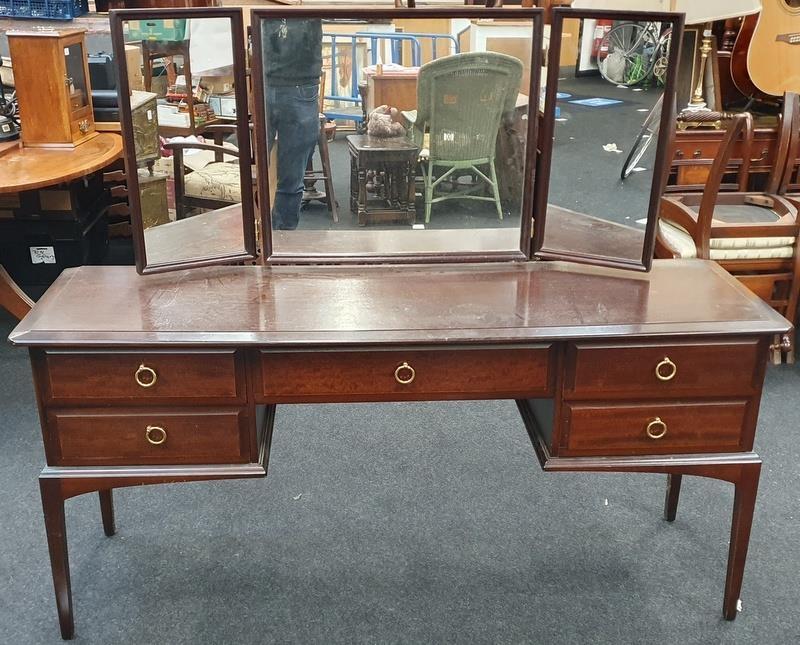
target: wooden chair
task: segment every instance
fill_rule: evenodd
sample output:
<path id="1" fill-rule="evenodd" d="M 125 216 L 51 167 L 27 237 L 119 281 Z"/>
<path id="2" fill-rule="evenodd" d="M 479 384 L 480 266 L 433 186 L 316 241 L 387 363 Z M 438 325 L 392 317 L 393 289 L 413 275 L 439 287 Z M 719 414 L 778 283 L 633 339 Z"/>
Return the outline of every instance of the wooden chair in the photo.
<path id="1" fill-rule="evenodd" d="M 793 323 L 796 317 L 800 274 L 800 255 L 797 248 L 798 235 L 797 206 L 779 194 L 784 165 L 789 149 L 789 124 L 798 107 L 796 96 L 787 101 L 782 121 L 787 139 L 781 146 L 783 156 L 768 180 L 767 193 L 746 192 L 753 127 L 750 114 L 740 114 L 731 119 L 718 154 L 713 163 L 707 184 L 702 193 L 670 194 L 662 196 L 655 256 L 665 258 L 697 258 L 714 260 Z M 736 192 L 720 192 L 720 186 L 727 171 L 733 149 L 739 138 L 743 138 L 742 156 L 737 179 L 740 189 Z M 793 361 L 793 349 L 789 349 L 788 361 Z"/>
<path id="2" fill-rule="evenodd" d="M 794 105 L 794 110 L 791 116 L 791 125 L 789 138 L 787 159 L 779 187 L 779 191 L 800 210 L 800 97 L 794 93 L 786 93 L 785 98 L 786 103 L 792 98 Z"/>
<path id="3" fill-rule="evenodd" d="M 235 124 L 225 125 L 208 125 L 202 134 L 213 138 L 214 143 L 184 142 L 172 142 L 165 144 L 164 148 L 173 151 L 176 219 L 185 219 L 189 208 L 217 209 L 241 202 L 241 180 L 238 159 L 240 151 L 236 147 L 223 145 L 224 138 L 238 132 Z M 184 152 L 189 149 L 210 151 L 214 153 L 214 160 L 201 169 L 186 173 Z M 225 156 L 235 157 L 236 161 L 226 161 Z M 251 168 L 254 168 L 254 159 L 251 158 Z"/>

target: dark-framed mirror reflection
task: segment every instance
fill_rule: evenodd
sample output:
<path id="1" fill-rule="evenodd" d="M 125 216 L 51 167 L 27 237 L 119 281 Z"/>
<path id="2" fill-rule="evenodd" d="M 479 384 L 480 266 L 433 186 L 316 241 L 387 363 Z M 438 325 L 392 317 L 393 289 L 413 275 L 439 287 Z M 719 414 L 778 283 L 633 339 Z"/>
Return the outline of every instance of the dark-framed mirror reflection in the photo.
<path id="1" fill-rule="evenodd" d="M 251 130 L 249 119 L 243 16 L 240 9 L 205 8 L 201 9 L 151 9 L 111 11 L 110 17 L 113 47 L 119 73 L 118 94 L 121 127 L 125 145 L 125 168 L 138 273 L 152 273 L 171 269 L 245 261 L 257 258 L 252 171 Z"/>
<path id="2" fill-rule="evenodd" d="M 541 259 L 558 259 L 645 271 L 651 268 L 660 198 L 666 177 L 670 131 L 674 126 L 674 96 L 683 26 L 683 14 L 555 8 L 552 14 L 541 137 L 542 145 L 536 184 L 533 254 Z"/>
<path id="3" fill-rule="evenodd" d="M 278 263 L 524 260 L 529 257 L 537 126 L 535 115 L 539 97 L 543 17 L 539 9 L 489 9 L 476 7 L 388 8 L 272 7 L 252 11 L 252 66 L 257 157 L 265 261 Z"/>

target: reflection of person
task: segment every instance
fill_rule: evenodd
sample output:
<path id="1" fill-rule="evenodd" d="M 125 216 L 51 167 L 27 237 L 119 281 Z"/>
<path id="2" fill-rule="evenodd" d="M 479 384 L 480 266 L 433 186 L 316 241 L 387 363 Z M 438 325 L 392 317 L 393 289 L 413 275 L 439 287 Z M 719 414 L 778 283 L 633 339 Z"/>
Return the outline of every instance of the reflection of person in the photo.
<path id="1" fill-rule="evenodd" d="M 272 211 L 272 227 L 278 229 L 294 230 L 298 224 L 303 192 L 305 169 L 318 138 L 319 128 L 319 86 L 322 63 L 322 27 L 320 19 L 270 19 L 262 22 L 263 59 L 265 74 L 265 85 L 269 148 L 278 140 L 278 180 Z"/>

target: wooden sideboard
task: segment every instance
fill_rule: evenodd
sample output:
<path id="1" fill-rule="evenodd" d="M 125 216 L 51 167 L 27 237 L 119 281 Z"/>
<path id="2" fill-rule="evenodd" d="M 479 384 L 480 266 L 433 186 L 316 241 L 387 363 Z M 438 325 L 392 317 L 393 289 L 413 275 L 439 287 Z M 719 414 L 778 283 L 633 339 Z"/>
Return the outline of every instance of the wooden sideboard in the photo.
<path id="1" fill-rule="evenodd" d="M 11 334 L 10 341 L 30 349 L 47 462 L 39 479 L 62 637 L 71 639 L 74 629 L 65 522 L 65 499 L 98 491 L 105 534 L 115 534 L 112 489 L 147 484 L 266 476 L 276 405 L 297 403 L 485 399 L 515 399 L 544 471 L 650 472 L 668 474 L 665 519 L 675 518 L 682 475 L 708 476 L 734 484 L 735 490 L 723 614 L 728 620 L 736 617 L 762 459 L 752 449 L 768 350 L 774 336 L 788 331 L 789 324 L 711 261 L 656 261 L 649 274 L 544 262 L 353 267 L 220 267 L 138 277 L 131 267 L 83 267 L 66 271 Z"/>

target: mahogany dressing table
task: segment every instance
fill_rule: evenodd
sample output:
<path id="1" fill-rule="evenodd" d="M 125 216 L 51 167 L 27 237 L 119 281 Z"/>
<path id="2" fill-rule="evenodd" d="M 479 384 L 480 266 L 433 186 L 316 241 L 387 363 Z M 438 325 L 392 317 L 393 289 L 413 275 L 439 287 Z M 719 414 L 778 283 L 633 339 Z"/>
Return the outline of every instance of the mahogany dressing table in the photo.
<path id="1" fill-rule="evenodd" d="M 542 138 L 532 117 L 513 158 L 498 158 L 524 170 L 502 202 L 504 228 L 500 228 L 494 203 L 450 212 L 434 203 L 434 219 L 450 216 L 452 225 L 420 230 L 425 200 L 415 199 L 416 226 L 383 230 L 320 230 L 272 231 L 270 214 L 276 175 L 269 162 L 268 56 L 263 33 L 303 34 L 318 20 L 348 24 L 354 19 L 406 20 L 491 18 L 517 21 L 531 36 L 530 58 L 516 59 L 527 85 L 498 81 L 496 53 L 485 51 L 485 81 L 496 89 L 485 94 L 453 78 L 440 103 L 479 114 L 475 103 L 495 102 L 497 129 L 518 107 L 513 99 L 522 90 L 537 107 L 543 18 L 540 9 L 449 7 L 383 9 L 296 7 L 252 11 L 253 112 L 260 222 L 256 236 L 247 135 L 239 136 L 241 204 L 199 213 L 178 222 L 147 228 L 138 196 L 136 146 L 126 145 L 137 267 L 83 267 L 65 272 L 12 333 L 11 342 L 30 349 L 47 462 L 40 482 L 61 633 L 71 639 L 74 629 L 65 522 L 65 499 L 98 491 L 105 534 L 115 534 L 112 490 L 129 485 L 266 477 L 276 408 L 283 404 L 515 399 L 538 460 L 545 471 L 647 472 L 668 474 L 665 519 L 675 519 L 682 475 L 704 476 L 733 483 L 735 490 L 723 615 L 736 617 L 761 465 L 753 443 L 768 351 L 773 338 L 788 331 L 790 324 L 712 262 L 652 260 L 658 201 L 664 189 L 669 113 L 665 110 L 654 162 L 621 189 L 617 180 L 607 186 L 644 225 L 628 226 L 619 212 L 593 212 L 591 191 L 577 190 L 578 181 L 618 170 L 616 165 L 594 163 L 555 123 L 561 30 L 568 19 L 654 20 L 668 26 L 679 43 L 683 18 L 678 14 L 553 9 Z M 112 32 L 120 68 L 121 120 L 124 139 L 134 141 L 124 43 L 128 22 L 144 18 L 229 21 L 235 88 L 246 88 L 242 13 L 237 8 L 112 11 Z M 432 149 L 472 137 L 460 118 L 430 127 Z M 472 168 L 453 177 L 453 187 L 477 194 L 486 169 L 479 156 Z M 663 104 L 673 104 L 677 48 L 670 50 Z M 245 92 L 236 92 L 238 133 L 250 133 Z M 598 128 L 593 111 L 574 112 L 572 122 Z M 550 183 L 551 166 L 555 177 L 577 173 L 577 182 Z M 480 144 L 494 155 L 495 137 L 488 136 Z M 260 266 L 209 266 L 256 260 Z M 566 143 L 537 151 L 536 141 Z M 531 262 L 533 253 L 552 262 Z"/>
<path id="2" fill-rule="evenodd" d="M 65 499 L 98 490 L 105 534 L 115 534 L 111 491 L 121 486 L 266 476 L 276 404 L 301 403 L 515 398 L 542 468 L 547 471 L 652 472 L 669 474 L 664 518 L 674 520 L 682 475 L 708 476 L 735 484 L 735 494 L 723 613 L 728 620 L 736 616 L 761 464 L 752 447 L 768 349 L 773 335 L 788 331 L 787 322 L 711 261 L 656 261 L 651 272 L 640 274 L 557 262 L 374 267 L 215 267 L 140 277 L 129 267 L 83 267 L 66 271 L 10 336 L 12 343 L 30 348 L 47 460 L 40 482 L 62 637 L 74 635 L 65 521 Z"/>

